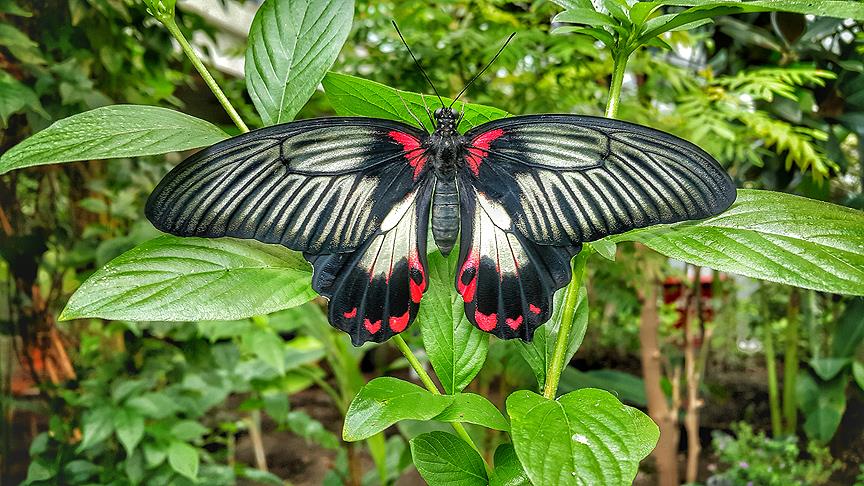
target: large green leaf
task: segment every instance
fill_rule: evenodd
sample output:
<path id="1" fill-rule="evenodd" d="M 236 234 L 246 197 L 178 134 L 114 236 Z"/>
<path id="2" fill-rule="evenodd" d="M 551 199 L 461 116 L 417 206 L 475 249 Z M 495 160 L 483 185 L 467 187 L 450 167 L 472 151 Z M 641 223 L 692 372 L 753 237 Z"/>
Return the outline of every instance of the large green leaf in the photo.
<path id="1" fill-rule="evenodd" d="M 466 422 L 492 429 L 504 431 L 509 431 L 510 427 L 508 422 L 501 412 L 487 399 L 483 396 L 471 393 L 460 393 L 453 396 L 453 402 L 443 411 L 432 419 L 434 420 L 448 422 Z"/>
<path id="2" fill-rule="evenodd" d="M 414 384 L 391 377 L 379 377 L 368 382 L 353 399 L 346 414 L 343 430 L 343 439 L 350 442 L 365 439 L 383 430 L 401 420 L 429 420 L 444 411 L 454 400 L 453 396 L 434 394 Z"/>
<path id="3" fill-rule="evenodd" d="M 163 236 L 144 243 L 114 259 L 93 274 L 71 297 L 60 318 L 64 320 L 88 317 L 128 320 L 188 321 L 195 320 L 231 320 L 269 313 L 304 303 L 315 296 L 310 286 L 311 269 L 300 254 L 277 245 L 268 245 L 250 240 L 189 238 Z"/>
<path id="4" fill-rule="evenodd" d="M 771 11 L 781 11 L 839 18 L 850 18 L 858 20 L 864 19 L 864 3 L 857 0 L 718 0 L 663 0 L 657 3 L 665 5 L 705 7 L 734 7 L 738 9 L 738 13 Z"/>
<path id="5" fill-rule="evenodd" d="M 560 326 L 563 309 L 568 287 L 558 291 L 554 297 L 554 308 L 552 318 L 536 330 L 532 342 L 525 342 L 519 341 L 519 351 L 532 370 L 538 383 L 538 389 L 542 389 L 545 383 L 546 373 L 549 363 L 553 358 L 555 344 Z M 572 327 L 569 335 L 567 352 L 564 358 L 564 363 L 569 363 L 581 344 L 587 328 L 588 316 L 588 308 L 587 291 L 584 286 L 579 288 L 576 307 L 573 313 Z"/>
<path id="6" fill-rule="evenodd" d="M 248 91 L 265 124 L 270 125 L 291 121 L 312 95 L 323 77 L 336 59 L 351 29 L 354 6 L 353 0 L 267 0 L 259 9 L 251 25 L 245 61 L 245 76 Z"/>
<path id="7" fill-rule="evenodd" d="M 357 116 L 374 117 L 401 121 L 417 127 L 419 121 L 431 133 L 432 127 L 426 107 L 433 111 L 441 105 L 436 97 L 410 92 L 397 90 L 388 86 L 361 78 L 330 72 L 322 82 L 327 96 L 336 113 L 343 116 Z M 464 116 L 458 128 L 464 131 L 489 121 L 509 116 L 505 111 L 489 106 L 459 102 L 455 104 L 454 109 L 462 110 L 464 104 Z M 452 100 L 446 97 L 442 100 L 449 105 Z"/>
<path id="8" fill-rule="evenodd" d="M 169 446 L 168 453 L 168 461 L 170 466 L 178 473 L 192 480 L 196 480 L 198 474 L 200 458 L 197 449 L 184 442 L 175 441 Z"/>
<path id="9" fill-rule="evenodd" d="M 79 453 L 86 450 L 103 441 L 109 437 L 113 431 L 113 409 L 108 406 L 100 406 L 84 413 L 82 420 L 82 439 L 77 449 Z"/>
<path id="10" fill-rule="evenodd" d="M 145 428 L 144 417 L 136 411 L 129 408 L 118 408 L 114 414 L 113 419 L 113 426 L 118 439 L 121 443 L 126 451 L 127 457 L 131 456 L 143 437 Z"/>
<path id="11" fill-rule="evenodd" d="M 857 298 L 847 303 L 847 306 L 843 314 L 838 320 L 836 330 L 832 336 L 832 356 L 838 358 L 850 358 L 854 356 L 857 349 L 864 339 L 864 298 Z"/>
<path id="12" fill-rule="evenodd" d="M 849 380 L 848 374 L 842 374 L 828 381 L 819 380 L 808 372 L 804 371 L 798 374 L 796 381 L 796 397 L 799 407 L 805 415 L 804 431 L 809 438 L 826 443 L 833 437 L 837 430 L 846 408 L 846 386 Z"/>
<path id="13" fill-rule="evenodd" d="M 530 480 L 521 465 L 512 444 L 501 444 L 496 450 L 494 456 L 494 470 L 490 480 L 490 486 L 531 486 Z"/>
<path id="14" fill-rule="evenodd" d="M 0 174 L 19 168 L 55 163 L 87 160 L 154 155 L 211 145 L 229 137 L 226 133 L 208 122 L 177 111 L 159 107 L 139 105 L 113 105 L 92 110 L 60 120 L 18 144 L 0 157 Z"/>
<path id="15" fill-rule="evenodd" d="M 481 369 L 487 356 L 489 335 L 476 328 L 465 317 L 463 301 L 453 287 L 454 271 L 459 251 L 454 251 L 447 260 L 438 251 L 429 255 L 428 266 L 428 274 L 429 287 L 423 297 L 418 316 L 425 349 L 432 365 L 446 393 L 451 394 L 457 393 L 466 387 Z"/>
<path id="16" fill-rule="evenodd" d="M 667 256 L 690 263 L 750 277 L 833 293 L 864 295 L 864 212 L 801 197 L 775 192 L 752 190 L 739 190 L 737 200 L 729 210 L 717 216 L 700 221 L 657 226 L 629 232 L 613 238 L 617 241 L 638 241 Z"/>
<path id="17" fill-rule="evenodd" d="M 630 484 L 636 475 L 639 462 L 651 452 L 659 437 L 659 429 L 650 418 L 638 410 L 622 404 L 608 392 L 595 389 L 583 389 L 566 394 L 555 400 L 549 400 L 533 392 L 522 390 L 511 394 L 507 400 L 507 410 L 511 420 L 511 438 L 518 457 L 531 481 L 536 485 L 605 484 Z"/>
<path id="18" fill-rule="evenodd" d="M 434 431 L 419 435 L 410 440 L 410 445 L 413 461 L 419 473 L 430 486 L 488 486 L 488 481 L 482 458 L 470 445 L 455 435 L 440 431 Z"/>

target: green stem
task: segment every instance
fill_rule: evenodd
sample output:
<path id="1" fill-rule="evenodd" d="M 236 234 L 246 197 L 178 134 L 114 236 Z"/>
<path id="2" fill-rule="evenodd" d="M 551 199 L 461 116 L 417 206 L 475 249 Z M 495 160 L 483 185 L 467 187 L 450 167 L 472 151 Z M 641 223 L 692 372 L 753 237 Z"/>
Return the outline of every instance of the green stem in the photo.
<path id="1" fill-rule="evenodd" d="M 629 52 L 623 51 L 614 54 L 613 61 L 613 69 L 608 101 L 605 112 L 606 118 L 616 118 L 618 111 L 624 75 L 629 57 Z"/>
<path id="2" fill-rule="evenodd" d="M 158 18 L 178 42 L 185 53 L 224 109 L 235 124 L 242 132 L 249 132 L 248 128 L 226 96 L 200 59 L 196 54 L 177 25 L 173 16 Z"/>
<path id="3" fill-rule="evenodd" d="M 584 246 L 582 250 L 577 256 L 573 269 L 573 278 L 566 288 L 564 304 L 552 359 L 547 370 L 543 393 L 544 397 L 551 400 L 555 399 L 561 374 L 566 366 L 565 359 L 567 351 L 572 324 L 573 316 L 584 274 L 586 261 L 593 251 Z M 624 75 L 629 57 L 629 51 L 623 49 L 613 55 L 613 70 L 605 116 L 614 119 L 617 115 Z"/>
<path id="4" fill-rule="evenodd" d="M 782 433 L 781 411 L 779 400 L 778 385 L 776 363 L 776 354 L 774 348 L 774 344 L 773 333 L 770 324 L 765 324 L 765 333 L 764 340 L 766 364 L 768 379 L 768 386 L 770 415 L 773 437 L 779 437 Z"/>
<path id="5" fill-rule="evenodd" d="M 800 293 L 797 288 L 793 288 L 789 303 L 787 319 L 788 319 L 785 336 L 786 344 L 784 359 L 783 410 L 784 414 L 786 435 L 795 436 L 797 424 L 796 380 L 799 366 L 798 359 Z"/>
<path id="6" fill-rule="evenodd" d="M 561 374 L 567 365 L 566 355 L 569 344 L 574 315 L 580 289 L 584 276 L 586 264 L 589 256 L 594 252 L 592 248 L 586 246 L 579 252 L 573 264 L 573 275 L 571 281 L 565 289 L 565 294 L 553 355 L 547 369 L 543 393 L 544 397 L 551 400 L 555 399 Z"/>
<path id="7" fill-rule="evenodd" d="M 413 353 L 410 348 L 401 336 L 397 334 L 392 339 L 396 346 L 404 356 L 417 374 L 427 390 L 436 395 L 441 395 L 441 393 L 423 366 Z M 460 422 L 451 422 L 451 426 L 458 435 L 474 449 L 475 449 L 483 460 L 486 471 L 490 477 L 492 473 L 492 469 L 486 461 L 482 453 L 464 427 Z"/>

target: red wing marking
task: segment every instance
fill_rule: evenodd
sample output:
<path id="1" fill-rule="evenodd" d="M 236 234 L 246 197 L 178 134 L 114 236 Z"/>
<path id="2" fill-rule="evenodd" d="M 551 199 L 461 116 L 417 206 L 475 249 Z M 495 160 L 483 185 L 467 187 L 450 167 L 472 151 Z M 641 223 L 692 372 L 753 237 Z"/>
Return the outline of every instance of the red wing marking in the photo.
<path id="1" fill-rule="evenodd" d="M 489 332 L 497 326 L 497 313 L 492 313 L 488 315 L 483 314 L 479 310 L 475 310 L 475 319 L 477 323 L 478 327 L 484 331 Z"/>
<path id="2" fill-rule="evenodd" d="M 404 151 L 404 155 L 413 169 L 414 169 L 413 177 L 416 182 L 426 163 L 425 151 L 421 149 L 420 141 L 415 137 L 406 133 L 393 130 L 388 133 L 389 137 L 403 146 Z"/>
<path id="3" fill-rule="evenodd" d="M 407 311 L 401 316 L 391 316 L 389 320 L 389 325 L 392 330 L 397 333 L 404 331 L 407 326 L 409 318 L 409 312 Z"/>
<path id="4" fill-rule="evenodd" d="M 343 314 L 344 317 L 350 319 L 356 317 L 357 313 L 357 307 L 353 307 L 351 311 L 345 312 Z"/>
<path id="5" fill-rule="evenodd" d="M 469 154 L 466 158 L 469 167 L 475 176 L 479 175 L 479 168 L 483 160 L 488 154 L 489 145 L 504 134 L 503 129 L 494 129 L 476 136 L 471 142 L 471 146 L 468 149 Z"/>
<path id="6" fill-rule="evenodd" d="M 374 322 L 370 322 L 369 319 L 364 319 L 364 326 L 370 333 L 374 334 L 380 330 L 381 326 L 381 321 L 380 319 Z"/>
<path id="7" fill-rule="evenodd" d="M 539 315 L 542 311 L 541 309 L 533 304 L 529 304 L 529 310 L 535 314 Z"/>
<path id="8" fill-rule="evenodd" d="M 426 289 L 426 276 L 422 265 L 415 251 L 409 257 L 408 261 L 409 269 L 409 284 L 410 296 L 413 302 L 418 303 L 421 301 L 423 293 Z M 415 279 L 419 277 L 419 282 Z"/>
<path id="9" fill-rule="evenodd" d="M 470 302 L 473 300 L 477 284 L 477 269 L 479 261 L 479 253 L 473 251 L 468 257 L 460 270 L 459 277 L 457 284 L 457 290 L 460 295 L 462 295 L 464 302 Z M 467 284 L 463 283 L 463 278 L 468 271 L 473 271 L 473 275 Z"/>
<path id="10" fill-rule="evenodd" d="M 505 321 L 506 323 L 510 328 L 514 330 L 518 329 L 521 325 L 523 321 L 523 317 L 520 315 L 515 319 L 507 318 Z"/>

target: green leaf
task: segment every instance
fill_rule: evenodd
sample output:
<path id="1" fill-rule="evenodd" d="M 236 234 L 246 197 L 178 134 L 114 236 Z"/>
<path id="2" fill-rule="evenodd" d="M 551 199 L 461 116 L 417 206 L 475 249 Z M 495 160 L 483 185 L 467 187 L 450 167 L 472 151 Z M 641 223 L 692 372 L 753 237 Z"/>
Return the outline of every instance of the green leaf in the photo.
<path id="1" fill-rule="evenodd" d="M 410 447 L 414 464 L 422 477 L 431 486 L 445 485 L 462 486 L 485 486 L 489 484 L 482 458 L 471 446 L 457 436 L 442 431 L 434 431 L 420 435 L 410 440 Z"/>
<path id="2" fill-rule="evenodd" d="M 633 231 L 614 237 L 615 241 L 638 241 L 669 257 L 718 270 L 800 287 L 835 293 L 864 295 L 864 212 L 801 197 L 776 192 L 752 190 L 739 190 L 737 200 L 729 210 L 717 216 L 700 221 L 657 226 Z"/>
<path id="3" fill-rule="evenodd" d="M 131 456 L 143 437 L 145 424 L 143 416 L 136 411 L 128 408 L 122 408 L 117 410 L 113 418 L 113 426 L 118 439 L 126 451 L 127 457 Z"/>
<path id="4" fill-rule="evenodd" d="M 125 405 L 138 412 L 146 417 L 158 419 L 164 418 L 174 413 L 179 410 L 179 405 L 164 393 L 156 392 L 152 392 L 129 399 Z"/>
<path id="5" fill-rule="evenodd" d="M 0 71 L 0 127 L 5 128 L 8 124 L 8 118 L 12 115 L 19 112 L 28 107 L 47 118 L 50 117 L 44 110 L 37 96 L 33 90 L 18 81 L 9 74 L 4 71 Z"/>
<path id="6" fill-rule="evenodd" d="M 542 389 L 545 383 L 546 371 L 554 353 L 554 349 L 565 301 L 567 288 L 560 290 L 555 294 L 553 304 L 553 315 L 550 320 L 535 331 L 533 341 L 528 343 L 519 341 L 518 348 L 522 356 L 532 369 L 538 384 L 538 389 Z M 564 358 L 564 363 L 569 363 L 581 344 L 587 328 L 588 312 L 587 290 L 583 285 L 579 290 L 576 307 L 573 316 L 573 323 L 569 337 L 567 352 Z"/>
<path id="7" fill-rule="evenodd" d="M 145 443 L 142 447 L 146 464 L 148 468 L 155 468 L 162 464 L 167 456 L 168 451 L 168 447 L 161 443 Z"/>
<path id="8" fill-rule="evenodd" d="M 381 377 L 372 380 L 365 385 L 353 399 L 346 414 L 343 430 L 343 440 L 350 442 L 365 439 L 383 430 L 401 420 L 429 420 L 439 414 L 453 402 L 454 396 L 436 395 L 414 384 L 391 377 Z"/>
<path id="9" fill-rule="evenodd" d="M 452 404 L 439 414 L 432 419 L 444 422 L 465 422 L 483 426 L 490 429 L 505 431 L 509 431 L 510 426 L 503 414 L 487 399 L 483 396 L 471 393 L 460 393 L 455 395 Z"/>
<path id="10" fill-rule="evenodd" d="M 593 8 L 591 0 L 552 0 L 552 2 L 556 4 L 565 9 L 584 8 Z"/>
<path id="11" fill-rule="evenodd" d="M 247 89 L 257 110 L 267 126 L 291 121 L 312 95 L 323 77 L 335 61 L 350 32 L 354 8 L 354 0 L 267 0 L 258 10 L 251 25 L 245 60 Z"/>
<path id="12" fill-rule="evenodd" d="M 57 468 L 56 464 L 51 463 L 40 458 L 37 458 L 30 463 L 24 485 L 42 481 L 46 481 L 54 477 L 57 473 Z"/>
<path id="13" fill-rule="evenodd" d="M 451 394 L 457 393 L 466 387 L 478 373 L 485 362 L 488 350 L 489 335 L 481 331 L 470 323 L 465 316 L 463 301 L 453 287 L 456 261 L 458 257 L 458 249 L 446 259 L 438 252 L 430 254 L 428 260 L 428 277 L 429 287 L 423 297 L 418 316 L 424 347 L 431 363 L 446 393 Z"/>
<path id="14" fill-rule="evenodd" d="M 199 454 L 197 449 L 185 442 L 175 441 L 170 444 L 168 451 L 168 461 L 172 469 L 176 472 L 190 479 L 194 480 L 198 477 L 199 461 Z"/>
<path id="15" fill-rule="evenodd" d="M 205 121 L 174 110 L 144 105 L 115 105 L 95 109 L 60 120 L 18 144 L 0 157 L 0 174 L 19 168 L 72 161 L 155 155 L 207 146 L 226 139 L 228 135 L 217 127 Z"/>
<path id="16" fill-rule="evenodd" d="M 645 393 L 644 382 L 640 377 L 624 372 L 611 369 L 593 370 L 585 372 L 569 367 L 562 372 L 559 389 L 566 392 L 584 388 L 596 388 L 605 390 L 613 394 L 620 400 L 641 407 L 647 406 L 647 399 Z"/>
<path id="17" fill-rule="evenodd" d="M 651 452 L 659 437 L 659 429 L 650 418 L 637 409 L 623 405 L 608 392 L 595 389 L 582 389 L 563 395 L 557 400 L 549 400 L 533 392 L 522 390 L 511 394 L 507 400 L 507 410 L 511 420 L 511 438 L 518 457 L 531 481 L 537 485 L 602 484 L 630 484 L 637 473 L 639 462 Z"/>
<path id="18" fill-rule="evenodd" d="M 721 6 L 726 7 L 734 7 L 738 9 L 738 13 L 753 12 L 780 11 L 836 18 L 849 18 L 857 20 L 864 20 L 864 4 L 856 0 L 740 0 L 662 0 L 662 4 L 666 5 L 707 7 L 708 8 Z"/>
<path id="19" fill-rule="evenodd" d="M 579 27 L 565 26 L 556 28 L 551 32 L 555 34 L 574 33 L 587 35 L 603 43 L 608 48 L 614 47 L 616 43 L 614 38 L 611 34 L 604 30 L 599 28 L 593 28 Z"/>
<path id="20" fill-rule="evenodd" d="M 594 27 L 617 27 L 618 23 L 611 17 L 596 11 L 592 8 L 572 8 L 558 14 L 552 19 L 553 24 L 557 22 L 583 24 L 590 25 Z"/>
<path id="21" fill-rule="evenodd" d="M 327 97 L 337 114 L 343 116 L 357 116 L 374 117 L 401 121 L 417 127 L 419 121 L 431 134 L 432 128 L 426 108 L 433 110 L 439 106 L 438 97 L 397 90 L 388 86 L 361 78 L 330 72 L 325 77 L 322 82 Z M 509 116 L 505 111 L 489 106 L 465 103 L 458 101 L 454 109 L 462 110 L 464 105 L 464 116 L 459 126 L 460 131 L 464 131 L 489 121 Z M 453 101 L 449 98 L 443 98 L 444 103 L 449 105 Z"/>
<path id="22" fill-rule="evenodd" d="M 857 349 L 864 339 L 864 298 L 857 298 L 847 303 L 847 306 L 843 314 L 838 320 L 836 330 L 832 336 L 832 356 L 837 357 L 850 357 L 854 356 Z"/>
<path id="23" fill-rule="evenodd" d="M 596 240 L 590 243 L 585 243 L 585 245 L 589 246 L 597 253 L 607 260 L 614 262 L 616 260 L 617 246 L 614 241 L 607 238 L 601 238 L 603 239 Z"/>
<path id="24" fill-rule="evenodd" d="M 490 481 L 490 486 L 531 486 L 531 483 L 518 458 L 512 444 L 501 444 L 496 450 L 494 456 L 494 471 Z"/>
<path id="25" fill-rule="evenodd" d="M 852 373 L 855 380 L 859 387 L 864 391 L 864 364 L 860 361 L 855 361 L 852 365 Z"/>
<path id="26" fill-rule="evenodd" d="M 210 432 L 210 430 L 199 422 L 192 420 L 182 420 L 171 427 L 170 431 L 172 436 L 181 441 L 191 441 L 199 439 Z"/>
<path id="27" fill-rule="evenodd" d="M 103 441 L 109 437 L 113 431 L 113 408 L 103 406 L 92 410 L 85 413 L 82 420 L 82 440 L 77 450 L 80 453 Z"/>
<path id="28" fill-rule="evenodd" d="M 62 320 L 90 317 L 120 320 L 160 320 L 164 321 L 231 320 L 269 313 L 301 304 L 312 299 L 315 295 L 310 286 L 311 270 L 300 254 L 277 245 L 269 245 L 250 240 L 191 238 L 163 236 L 142 244 L 116 258 L 94 273 L 73 295 L 61 315 Z"/>
<path id="29" fill-rule="evenodd" d="M 846 407 L 846 385 L 848 381 L 848 375 L 841 375 L 829 381 L 816 380 L 809 372 L 804 371 L 799 373 L 796 380 L 796 396 L 799 407 L 805 415 L 804 431 L 810 439 L 826 443 L 831 440 L 838 428 Z"/>
<path id="30" fill-rule="evenodd" d="M 844 368 L 851 363 L 851 358 L 826 358 L 824 357 L 811 359 L 809 363 L 815 373 L 823 380 L 830 380 L 836 376 Z"/>
<path id="31" fill-rule="evenodd" d="M 739 6 L 713 6 L 698 7 L 672 14 L 661 15 L 648 20 L 644 25 L 643 32 L 636 41 L 637 45 L 642 44 L 646 44 L 654 38 L 666 32 L 681 30 L 686 30 L 697 27 L 704 24 L 706 20 L 714 17 L 744 12 L 743 8 Z"/>
<path id="32" fill-rule="evenodd" d="M 259 328 L 243 336 L 243 346 L 275 370 L 280 375 L 284 375 L 286 370 L 286 354 L 285 343 L 280 336 L 269 330 Z"/>

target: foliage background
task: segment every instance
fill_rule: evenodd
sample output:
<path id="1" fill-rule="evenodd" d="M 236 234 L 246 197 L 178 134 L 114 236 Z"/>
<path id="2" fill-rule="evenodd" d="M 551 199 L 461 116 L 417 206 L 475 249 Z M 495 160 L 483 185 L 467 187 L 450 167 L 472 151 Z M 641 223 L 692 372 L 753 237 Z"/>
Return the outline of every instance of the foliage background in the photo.
<path id="1" fill-rule="evenodd" d="M 143 202 L 156 182 L 182 155 L 172 155 L 30 168 L 0 176 L 3 347 L 3 474 L 14 478 L 119 481 L 272 481 L 309 475 L 322 461 L 304 457 L 304 471 L 292 471 L 261 434 L 315 443 L 333 482 L 364 475 L 375 482 L 375 450 L 339 442 L 340 416 L 364 379 L 406 366 L 389 347 L 353 350 L 328 329 L 315 305 L 240 322 L 176 324 L 88 320 L 57 324 L 55 319 L 75 288 L 99 266 L 157 234 L 142 217 Z M 772 189 L 858 208 L 864 205 L 859 137 L 864 128 L 860 26 L 852 21 L 766 13 L 724 17 L 694 30 L 673 33 L 666 41 L 679 47 L 673 53 L 656 47 L 638 51 L 631 61 L 620 113 L 623 118 L 658 127 L 694 141 L 721 160 L 741 187 Z M 567 112 L 602 114 L 612 62 L 608 51 L 587 35 L 550 35 L 550 19 L 562 9 L 551 2 L 356 2 L 353 30 L 333 69 L 410 91 L 428 91 L 388 22 L 395 18 L 440 91 L 454 95 L 514 29 L 519 35 L 487 76 L 468 93 L 469 100 L 516 113 Z M 0 88 L 1 153 L 57 119 L 116 102 L 170 106 L 236 131 L 165 30 L 150 18 L 141 4 L 129 1 L 20 2 L 0 1 Z M 711 339 L 706 350 L 703 427 L 724 430 L 739 419 L 769 429 L 767 343 L 779 340 L 777 355 L 802 363 L 798 407 L 804 416 L 793 432 L 828 445 L 843 465 L 834 474 L 838 485 L 857 474 L 861 437 L 862 367 L 860 300 L 746 280 L 713 276 Z M 644 407 L 639 361 L 640 288 L 650 265 L 630 245 L 619 245 L 616 264 L 590 266 L 588 335 L 561 387 L 598 386 L 615 390 L 621 399 Z M 493 341 L 485 367 L 470 389 L 499 402 L 509 389 L 534 387 L 531 367 L 507 345 Z M 377 461 L 395 477 L 411 464 L 406 441 L 430 425 L 414 423 L 388 438 L 387 457 Z M 682 362 L 682 335 L 674 302 L 662 310 L 662 347 L 670 373 Z M 240 80 L 216 74 L 230 99 L 251 126 L 262 125 Z M 178 23 L 187 34 L 216 38 L 218 28 L 181 9 Z M 299 114 L 300 118 L 332 114 L 331 104 L 320 90 Z M 671 282 L 684 276 L 682 267 L 661 260 L 658 271 Z M 15 383 L 40 393 L 29 399 Z M 802 332 L 790 335 L 790 323 L 798 321 Z M 483 439 L 495 443 L 494 431 Z"/>

